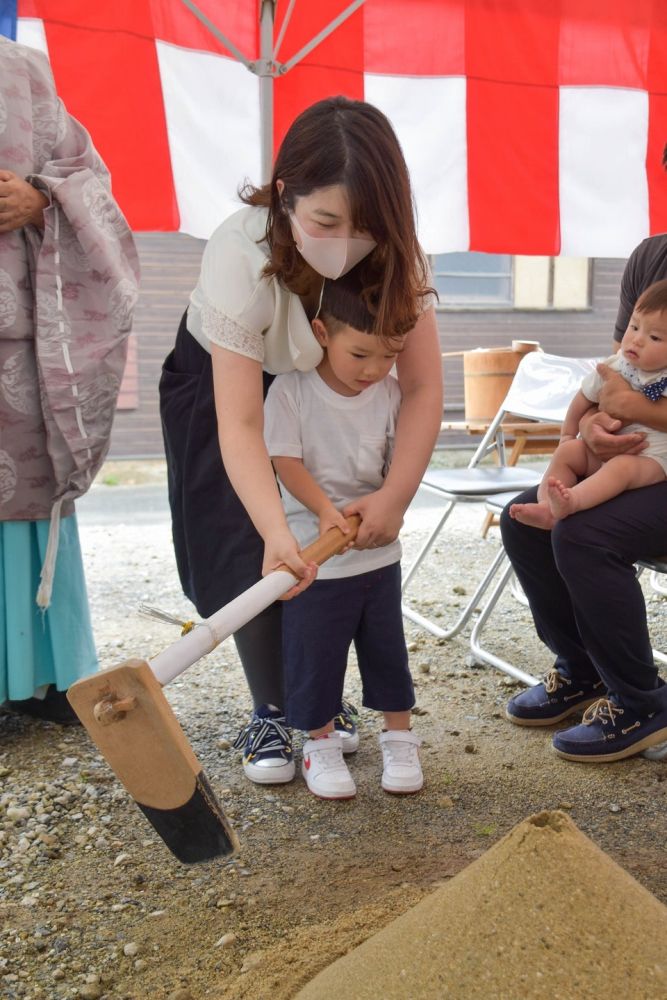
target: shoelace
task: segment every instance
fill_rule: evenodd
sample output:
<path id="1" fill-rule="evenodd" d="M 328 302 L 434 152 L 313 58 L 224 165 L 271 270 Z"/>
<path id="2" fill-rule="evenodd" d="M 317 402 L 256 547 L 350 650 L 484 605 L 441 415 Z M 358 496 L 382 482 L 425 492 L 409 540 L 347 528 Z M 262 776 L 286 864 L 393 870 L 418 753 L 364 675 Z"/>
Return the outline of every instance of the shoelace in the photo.
<path id="1" fill-rule="evenodd" d="M 345 699 L 341 700 L 341 711 L 334 717 L 334 724 L 337 728 L 341 728 L 353 731 L 359 720 L 358 710 L 353 704 Z"/>
<path id="2" fill-rule="evenodd" d="M 334 727 L 337 729 L 343 729 L 347 731 L 353 732 L 355 728 L 355 721 L 351 714 L 344 708 L 340 713 L 334 717 Z"/>
<path id="3" fill-rule="evenodd" d="M 558 688 L 566 684 L 571 684 L 570 680 L 562 676 L 556 669 L 552 669 L 546 674 L 544 682 L 545 690 L 547 694 L 553 694 L 557 692 Z"/>
<path id="4" fill-rule="evenodd" d="M 359 719 L 359 714 L 358 710 L 354 704 L 346 699 L 341 699 L 341 714 L 356 723 Z"/>
<path id="5" fill-rule="evenodd" d="M 585 711 L 582 718 L 582 723 L 586 725 L 590 725 L 596 721 L 601 721 L 604 725 L 609 720 L 615 727 L 615 716 L 623 714 L 624 710 L 607 698 L 600 698 L 588 707 Z"/>
<path id="6" fill-rule="evenodd" d="M 291 734 L 279 719 L 253 717 L 239 734 L 233 744 L 234 749 L 241 749 L 247 743 L 247 753 L 270 750 L 286 750 L 291 752 L 292 748 Z"/>

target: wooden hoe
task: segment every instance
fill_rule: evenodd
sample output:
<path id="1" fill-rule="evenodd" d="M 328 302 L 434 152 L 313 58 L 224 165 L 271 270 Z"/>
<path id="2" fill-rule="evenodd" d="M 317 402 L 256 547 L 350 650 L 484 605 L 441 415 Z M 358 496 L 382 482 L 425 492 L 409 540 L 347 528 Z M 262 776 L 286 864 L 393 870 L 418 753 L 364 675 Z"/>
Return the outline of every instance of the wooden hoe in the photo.
<path id="1" fill-rule="evenodd" d="M 67 692 L 68 700 L 102 755 L 170 850 L 183 863 L 199 862 L 233 854 L 239 842 L 161 688 L 167 684 L 294 586 L 294 575 L 285 567 L 270 573 L 216 613 L 201 622 L 151 660 L 132 659 L 75 682 Z M 334 527 L 302 551 L 303 561 L 321 563 L 342 550 L 356 535 L 360 519 L 356 516 L 347 519 L 352 533 L 347 535 Z"/>

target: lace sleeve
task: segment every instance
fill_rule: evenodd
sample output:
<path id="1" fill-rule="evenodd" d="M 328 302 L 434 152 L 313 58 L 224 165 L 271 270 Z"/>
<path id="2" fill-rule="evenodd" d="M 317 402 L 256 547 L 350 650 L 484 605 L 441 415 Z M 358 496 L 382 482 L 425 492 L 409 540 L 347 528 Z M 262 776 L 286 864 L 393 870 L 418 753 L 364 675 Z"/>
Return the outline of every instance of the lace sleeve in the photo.
<path id="1" fill-rule="evenodd" d="M 424 313 L 433 307 L 436 307 L 439 303 L 438 295 L 434 292 L 431 292 L 421 298 L 418 308 L 419 314 Z"/>
<path id="2" fill-rule="evenodd" d="M 439 299 L 434 287 L 433 275 L 429 260 L 427 258 L 427 265 L 426 284 L 434 290 L 421 298 L 418 307 L 418 312 L 423 313 L 436 306 L 439 304 Z"/>
<path id="3" fill-rule="evenodd" d="M 210 342 L 261 363 L 264 361 L 264 340 L 261 333 L 253 333 L 246 329 L 237 322 L 209 305 L 203 305 L 200 313 L 203 332 Z"/>

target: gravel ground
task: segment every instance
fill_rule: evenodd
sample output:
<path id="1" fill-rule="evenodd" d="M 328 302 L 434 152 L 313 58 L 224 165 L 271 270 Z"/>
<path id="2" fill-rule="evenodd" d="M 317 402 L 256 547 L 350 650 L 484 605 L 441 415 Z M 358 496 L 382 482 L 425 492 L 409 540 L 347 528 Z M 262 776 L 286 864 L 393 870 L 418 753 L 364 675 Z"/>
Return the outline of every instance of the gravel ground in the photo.
<path id="1" fill-rule="evenodd" d="M 442 642 L 406 623 L 418 698 L 414 727 L 424 738 L 425 791 L 404 800 L 381 792 L 376 718 L 362 709 L 362 740 L 351 766 L 359 789 L 356 800 L 335 804 L 313 799 L 299 778 L 290 786 L 259 787 L 246 782 L 230 743 L 247 718 L 248 698 L 232 641 L 228 641 L 167 688 L 166 693 L 242 842 L 241 856 L 231 861 L 184 868 L 174 860 L 79 728 L 64 729 L 0 711 L 0 988 L 2 998 L 88 998 L 92 1000 L 245 1000 L 288 1000 L 319 970 L 382 927 L 455 874 L 525 817 L 544 808 L 564 808 L 586 834 L 661 900 L 667 903 L 665 789 L 667 763 L 637 758 L 611 765 L 585 766 L 560 761 L 551 751 L 549 733 L 515 728 L 505 721 L 502 706 L 518 685 L 495 669 L 469 666 L 465 636 Z M 187 618 L 193 611 L 181 594 L 173 562 L 161 467 L 131 476 L 107 469 L 78 508 L 95 631 L 102 664 L 109 667 L 128 658 L 151 656 L 177 638 L 176 629 L 138 616 L 141 601 Z M 486 540 L 479 536 L 480 508 L 458 508 L 445 543 L 414 585 L 415 601 L 422 610 L 448 620 L 465 598 L 462 592 L 489 561 L 498 544 L 495 528 Z M 508 596 L 487 627 L 487 644 L 503 657 L 538 675 L 549 666 L 549 657 L 535 639 L 526 610 Z M 409 512 L 403 537 L 407 563 L 437 512 L 424 506 Z M 656 647 L 667 648 L 665 601 L 646 586 Z M 345 693 L 355 702 L 361 697 L 355 668 L 351 665 Z M 571 974 L 563 955 L 563 988 Z M 344 984 L 344 993 L 354 999 L 354 984 Z"/>

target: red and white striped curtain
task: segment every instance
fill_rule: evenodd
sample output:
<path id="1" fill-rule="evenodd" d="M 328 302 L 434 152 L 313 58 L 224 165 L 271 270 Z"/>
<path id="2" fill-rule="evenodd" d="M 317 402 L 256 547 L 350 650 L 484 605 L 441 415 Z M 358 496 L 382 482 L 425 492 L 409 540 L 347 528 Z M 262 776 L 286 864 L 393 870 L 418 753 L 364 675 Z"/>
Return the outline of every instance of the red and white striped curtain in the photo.
<path id="1" fill-rule="evenodd" d="M 421 242 L 429 253 L 470 250 L 506 253 L 587 256 L 625 256 L 646 235 L 667 230 L 667 178 L 660 161 L 667 138 L 667 0 L 368 0 L 294 68 L 276 79 L 274 137 L 277 144 L 296 114 L 316 99 L 338 93 L 369 100 L 388 114 L 403 145 L 415 189 Z M 233 57 L 179 0 L 18 0 L 18 40 L 48 51 L 59 91 L 70 111 L 86 125 L 112 173 L 115 194 L 136 230 L 180 230 L 202 238 L 238 205 L 236 192 L 243 179 L 260 180 L 260 110 L 258 78 Z M 278 0 L 275 10 L 275 38 L 290 7 L 292 13 L 276 60 L 284 63 L 347 7 L 351 0 Z M 197 0 L 197 5 L 250 60 L 259 56 L 259 0 Z"/>

